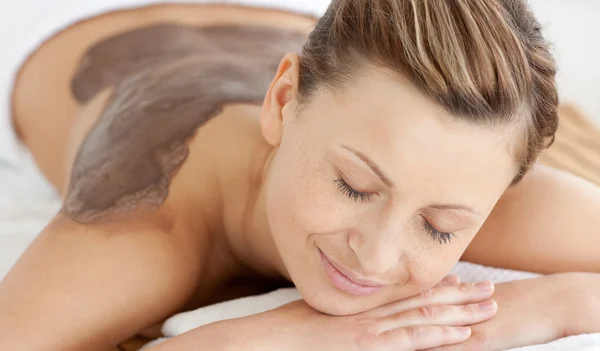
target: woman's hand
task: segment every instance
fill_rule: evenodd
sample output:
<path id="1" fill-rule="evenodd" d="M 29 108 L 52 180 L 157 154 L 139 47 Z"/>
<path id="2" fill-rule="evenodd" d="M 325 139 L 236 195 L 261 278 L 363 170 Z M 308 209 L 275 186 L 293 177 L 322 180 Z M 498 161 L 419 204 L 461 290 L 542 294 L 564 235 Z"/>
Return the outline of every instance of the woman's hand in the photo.
<path id="1" fill-rule="evenodd" d="M 258 316 L 254 323 L 260 326 L 259 331 L 268 332 L 269 325 L 276 326 L 269 335 L 278 341 L 277 349 L 325 351 L 337 350 L 352 351 L 372 350 L 377 351 L 401 351 L 418 350 L 463 342 L 468 339 L 471 333 L 469 327 L 462 327 L 488 320 L 495 315 L 497 306 L 495 302 L 489 299 L 494 289 L 493 284 L 489 282 L 474 284 L 458 284 L 458 278 L 451 276 L 429 291 L 411 298 L 392 303 L 357 315 L 337 317 L 322 314 L 311 308 L 303 301 L 298 301 Z"/>
<path id="2" fill-rule="evenodd" d="M 594 295 L 600 291 L 600 275 L 591 273 L 569 273 L 545 276 L 541 278 L 498 284 L 494 296 L 499 306 L 497 315 L 492 319 L 476 325 L 471 326 L 472 336 L 465 342 L 455 345 L 436 348 L 430 351 L 504 350 L 513 348 L 546 343 L 566 336 L 585 333 L 600 332 L 600 302 Z"/>

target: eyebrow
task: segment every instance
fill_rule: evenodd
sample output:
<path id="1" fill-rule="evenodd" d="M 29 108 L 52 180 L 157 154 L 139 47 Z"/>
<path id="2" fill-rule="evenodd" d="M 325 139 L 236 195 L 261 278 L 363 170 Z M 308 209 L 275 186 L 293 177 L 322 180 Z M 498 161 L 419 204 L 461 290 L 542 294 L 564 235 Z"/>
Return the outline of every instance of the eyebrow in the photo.
<path id="1" fill-rule="evenodd" d="M 392 182 L 370 158 L 364 154 L 345 145 L 342 145 L 343 148 L 353 153 L 367 165 L 381 180 L 384 184 L 391 188 L 395 187 L 394 183 Z"/>
<path id="2" fill-rule="evenodd" d="M 481 217 L 483 217 L 478 213 L 471 207 L 466 205 L 454 204 L 434 204 L 429 206 L 428 207 L 436 209 L 445 210 L 460 210 L 468 212 L 476 216 Z"/>

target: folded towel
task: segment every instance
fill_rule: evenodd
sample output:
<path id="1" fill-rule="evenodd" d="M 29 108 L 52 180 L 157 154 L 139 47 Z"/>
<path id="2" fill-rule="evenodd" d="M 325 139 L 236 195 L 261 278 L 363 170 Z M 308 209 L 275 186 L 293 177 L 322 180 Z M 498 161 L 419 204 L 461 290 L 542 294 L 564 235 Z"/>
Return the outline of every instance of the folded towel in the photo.
<path id="1" fill-rule="evenodd" d="M 143 348 L 144 349 L 170 338 L 204 325 L 223 320 L 237 318 L 259 313 L 276 308 L 301 298 L 297 290 L 288 288 L 274 291 L 266 294 L 242 298 L 205 307 L 192 311 L 178 314 L 170 318 L 163 324 L 162 331 L 165 337 L 154 341 Z M 487 267 L 465 262 L 460 262 L 453 268 L 452 273 L 458 275 L 462 281 L 471 282 L 485 280 L 491 280 L 497 283 L 516 280 L 528 279 L 538 277 L 538 274 Z M 585 351 L 600 350 L 600 333 L 585 335 L 575 336 L 558 340 L 547 344 L 515 349 L 510 351 L 563 351 L 574 350 Z"/>

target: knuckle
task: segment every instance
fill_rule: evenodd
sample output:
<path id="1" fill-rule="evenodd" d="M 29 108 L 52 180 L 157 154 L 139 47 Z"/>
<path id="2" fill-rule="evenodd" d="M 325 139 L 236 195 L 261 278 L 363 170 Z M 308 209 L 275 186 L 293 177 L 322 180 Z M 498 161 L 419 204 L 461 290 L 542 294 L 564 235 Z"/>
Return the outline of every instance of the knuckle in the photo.
<path id="1" fill-rule="evenodd" d="M 463 314 L 469 316 L 476 314 L 476 305 L 470 304 L 468 305 L 464 305 L 460 307 Z"/>
<path id="2" fill-rule="evenodd" d="M 448 326 L 440 326 L 439 329 L 441 334 L 445 337 L 453 335 L 454 331 L 454 330 L 452 327 Z"/>
<path id="3" fill-rule="evenodd" d="M 419 312 L 419 313 L 423 318 L 428 319 L 432 319 L 436 316 L 437 308 L 433 306 L 426 306 L 418 308 Z"/>
<path id="4" fill-rule="evenodd" d="M 424 336 L 423 329 L 423 328 L 415 326 L 410 327 L 406 328 L 406 335 L 410 342 L 414 342 L 418 341 Z"/>

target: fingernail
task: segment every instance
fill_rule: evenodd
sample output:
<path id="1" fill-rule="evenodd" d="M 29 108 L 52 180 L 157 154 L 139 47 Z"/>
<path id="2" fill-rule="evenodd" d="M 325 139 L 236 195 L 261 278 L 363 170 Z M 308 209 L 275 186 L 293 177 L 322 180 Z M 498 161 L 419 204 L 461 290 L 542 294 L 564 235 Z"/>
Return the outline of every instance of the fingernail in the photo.
<path id="1" fill-rule="evenodd" d="M 492 300 L 489 300 L 478 304 L 479 309 L 483 311 L 492 311 L 496 309 L 496 302 Z"/>
<path id="2" fill-rule="evenodd" d="M 471 333 L 471 329 L 468 327 L 457 327 L 456 329 L 459 334 L 464 335 L 470 335 Z"/>
<path id="3" fill-rule="evenodd" d="M 480 282 L 476 284 L 476 287 L 480 289 L 483 292 L 488 292 L 492 291 L 493 287 L 493 283 L 488 281 L 484 282 Z"/>

